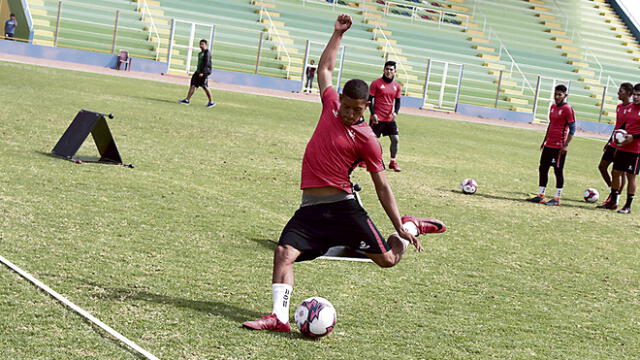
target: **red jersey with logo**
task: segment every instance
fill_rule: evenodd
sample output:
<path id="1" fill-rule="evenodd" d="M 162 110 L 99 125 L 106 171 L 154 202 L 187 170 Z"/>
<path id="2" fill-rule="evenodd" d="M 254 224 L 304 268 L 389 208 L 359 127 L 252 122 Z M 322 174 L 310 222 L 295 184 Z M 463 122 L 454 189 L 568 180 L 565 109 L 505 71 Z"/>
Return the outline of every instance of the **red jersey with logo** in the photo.
<path id="1" fill-rule="evenodd" d="M 569 123 L 575 122 L 575 114 L 573 109 L 569 104 L 565 103 L 561 105 L 556 105 L 555 103 L 550 107 L 549 119 L 549 123 L 544 143 L 544 146 L 550 148 L 559 149 L 564 146 L 569 132 Z"/>
<path id="2" fill-rule="evenodd" d="M 369 95 L 374 97 L 374 111 L 377 116 L 379 122 L 388 122 L 393 121 L 393 113 L 396 99 L 401 97 L 401 85 L 394 80 L 389 83 L 385 82 L 381 77 L 371 83 L 369 93 Z"/>
<path id="3" fill-rule="evenodd" d="M 629 134 L 633 135 L 640 134 L 640 105 L 631 104 L 624 110 L 626 110 L 623 116 L 623 120 L 624 122 L 623 127 L 627 132 Z M 620 151 L 635 153 L 640 155 L 640 139 L 634 139 L 631 143 L 623 147 L 619 147 Z"/>
<path id="4" fill-rule="evenodd" d="M 622 103 L 617 105 L 616 114 L 616 122 L 614 127 L 614 131 L 620 128 L 622 125 L 624 121 L 624 115 L 631 110 L 628 108 L 632 105 L 631 104 L 623 105 Z M 616 144 L 613 138 L 614 137 L 611 137 L 608 145 L 614 147 L 612 148 L 620 149 L 620 146 Z"/>
<path id="5" fill-rule="evenodd" d="M 301 189 L 331 186 L 351 194 L 352 190 L 349 176 L 351 172 L 360 161 L 364 161 L 368 172 L 379 172 L 384 170 L 381 147 L 375 135 L 369 125 L 363 121 L 348 126 L 344 125 L 339 114 L 340 103 L 338 94 L 333 87 L 327 87 L 322 97 L 323 110 L 315 130 L 307 145 L 303 159 L 301 179 Z"/>

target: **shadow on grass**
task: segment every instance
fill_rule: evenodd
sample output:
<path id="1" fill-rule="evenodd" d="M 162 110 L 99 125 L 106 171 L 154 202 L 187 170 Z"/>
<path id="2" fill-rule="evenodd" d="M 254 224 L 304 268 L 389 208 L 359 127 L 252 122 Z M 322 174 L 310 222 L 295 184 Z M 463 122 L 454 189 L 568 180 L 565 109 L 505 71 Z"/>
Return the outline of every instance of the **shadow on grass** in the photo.
<path id="1" fill-rule="evenodd" d="M 273 251 L 276 247 L 278 244 L 278 242 L 270 239 L 262 239 L 253 238 L 249 239 L 258 245 L 266 249 Z"/>
<path id="2" fill-rule="evenodd" d="M 209 301 L 193 300 L 174 296 L 158 294 L 148 291 L 131 288 L 104 286 L 95 282 L 78 279 L 82 282 L 88 285 L 99 288 L 105 292 L 98 297 L 122 301 L 142 301 L 152 303 L 167 305 L 180 308 L 190 309 L 226 318 L 239 323 L 249 320 L 256 319 L 264 315 L 258 312 L 233 305 L 227 302 L 207 300 Z"/>
<path id="3" fill-rule="evenodd" d="M 526 200 L 531 194 L 525 194 L 518 192 L 505 192 L 505 194 L 511 194 L 515 196 L 509 196 L 497 195 L 482 193 L 476 193 L 472 195 L 463 194 L 461 191 L 457 190 L 443 189 L 438 190 L 448 190 L 454 193 L 464 196 L 475 196 L 495 200 L 501 200 L 517 202 L 526 202 Z M 578 209 L 595 210 L 595 206 L 591 208 L 583 201 L 562 198 L 561 201 L 561 207 L 577 208 Z M 543 204 L 537 204 L 543 206 Z M 583 205 L 576 205 L 581 204 Z"/>
<path id="4" fill-rule="evenodd" d="M 170 100 L 162 98 L 144 97 L 136 97 L 142 100 L 153 101 L 157 102 L 168 103 L 178 105 L 184 105 L 177 101 L 181 99 L 171 100 Z"/>
<path id="5" fill-rule="evenodd" d="M 64 157 L 59 156 L 52 154 L 54 153 L 39 151 L 35 151 L 35 153 L 52 158 L 60 160 L 62 160 L 74 162 L 73 160 L 79 160 L 83 162 L 84 163 L 97 163 L 111 165 L 118 165 L 120 164 L 109 162 L 104 162 L 100 161 L 100 158 L 96 156 L 74 155 L 72 160 L 65 159 Z"/>

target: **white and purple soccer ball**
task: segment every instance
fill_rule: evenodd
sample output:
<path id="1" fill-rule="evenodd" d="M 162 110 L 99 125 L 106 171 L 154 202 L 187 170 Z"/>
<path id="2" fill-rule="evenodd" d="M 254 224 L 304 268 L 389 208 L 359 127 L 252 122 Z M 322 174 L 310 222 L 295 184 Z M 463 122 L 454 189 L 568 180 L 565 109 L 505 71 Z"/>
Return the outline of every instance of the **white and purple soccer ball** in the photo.
<path id="1" fill-rule="evenodd" d="M 462 181 L 460 185 L 461 191 L 465 194 L 474 194 L 477 190 L 478 186 L 477 182 L 473 179 L 469 178 L 467 178 Z"/>
<path id="2" fill-rule="evenodd" d="M 312 297 L 304 300 L 297 308 L 294 317 L 296 325 L 302 334 L 308 337 L 317 338 L 328 335 L 335 328 L 337 317 L 336 312 L 332 304 L 327 300 L 321 297 Z"/>
<path id="3" fill-rule="evenodd" d="M 599 198 L 599 193 L 596 189 L 590 188 L 589 188 L 584 191 L 583 197 L 585 201 L 591 203 L 595 203 Z"/>
<path id="4" fill-rule="evenodd" d="M 627 134 L 627 131 L 623 129 L 618 129 L 613 132 L 613 136 L 614 142 L 618 145 L 625 141 L 625 138 Z"/>

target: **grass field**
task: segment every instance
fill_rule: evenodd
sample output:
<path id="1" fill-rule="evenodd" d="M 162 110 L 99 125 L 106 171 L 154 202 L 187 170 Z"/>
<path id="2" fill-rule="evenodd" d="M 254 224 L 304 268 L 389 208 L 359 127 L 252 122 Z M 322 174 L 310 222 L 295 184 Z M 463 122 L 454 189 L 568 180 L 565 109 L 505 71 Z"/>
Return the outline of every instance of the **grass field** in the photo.
<path id="1" fill-rule="evenodd" d="M 388 173 L 402 213 L 439 217 L 450 227 L 445 234 L 423 238 L 426 253 L 410 252 L 396 268 L 382 269 L 367 263 L 316 261 L 297 264 L 293 306 L 310 295 L 328 298 L 339 312 L 336 330 L 323 341 L 307 341 L 297 332 L 277 334 L 244 331 L 239 324 L 271 311 L 270 279 L 273 242 L 300 202 L 299 177 L 302 153 L 319 115 L 320 104 L 235 93 L 214 92 L 218 107 L 206 110 L 204 93 L 198 92 L 191 106 L 177 105 L 187 86 L 182 86 L 0 62 L 0 253 L 161 359 L 636 359 L 640 357 L 640 223 L 637 213 L 627 216 L 597 210 L 580 199 L 587 186 L 606 192 L 596 168 L 604 142 L 582 138 L 574 139 L 568 156 L 563 207 L 551 208 L 522 202 L 526 194 L 537 189 L 538 146 L 544 133 L 537 131 L 400 115 L 402 173 Z M 132 359 L 136 356 L 7 269 L 0 266 L 0 353 L 3 359 Z M 47 155 L 80 108 L 116 114 L 110 125 L 125 161 L 136 164 L 136 168 L 91 164 L 76 165 Z M 363 202 L 383 234 L 393 231 L 376 199 L 368 174 L 360 169 L 352 178 L 363 186 Z M 481 184 L 477 195 L 464 196 L 456 188 L 464 177 L 473 177 Z M 90 138 L 81 155 L 97 154 Z"/>

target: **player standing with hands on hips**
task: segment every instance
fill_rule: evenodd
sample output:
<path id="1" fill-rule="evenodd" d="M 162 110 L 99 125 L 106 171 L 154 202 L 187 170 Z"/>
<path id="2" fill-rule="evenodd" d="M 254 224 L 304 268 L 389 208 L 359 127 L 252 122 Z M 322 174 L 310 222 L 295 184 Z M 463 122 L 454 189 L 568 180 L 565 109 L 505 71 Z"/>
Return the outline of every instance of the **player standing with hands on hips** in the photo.
<path id="1" fill-rule="evenodd" d="M 396 62 L 392 61 L 387 61 L 384 65 L 383 76 L 372 82 L 369 90 L 370 112 L 370 125 L 377 137 L 384 136 L 388 136 L 390 140 L 390 158 L 389 168 L 399 173 L 401 170 L 397 163 L 396 158 L 398 149 L 399 137 L 398 129 L 396 121 L 400 108 L 401 96 L 401 85 L 394 80 L 396 73 Z"/>
<path id="2" fill-rule="evenodd" d="M 540 147 L 542 151 L 539 168 L 539 190 L 537 196 L 527 199 L 527 201 L 539 203 L 543 203 L 550 206 L 560 206 L 560 199 L 564 183 L 564 178 L 563 169 L 568 147 L 576 130 L 575 121 L 575 114 L 573 108 L 565 101 L 568 95 L 566 86 L 562 85 L 555 86 L 554 97 L 555 104 L 551 105 L 549 116 L 549 123 L 545 137 Z M 550 167 L 553 167 L 556 179 L 556 193 L 552 200 L 545 202 L 545 193 L 548 180 L 548 172 Z"/>
<path id="3" fill-rule="evenodd" d="M 364 81 L 356 79 L 347 81 L 340 96 L 332 86 L 332 74 L 343 35 L 352 25 L 351 17 L 343 14 L 338 17 L 334 27 L 334 31 L 319 61 L 317 75 L 323 108 L 314 132 L 307 145 L 303 158 L 301 180 L 302 198 L 300 207 L 284 228 L 274 252 L 272 279 L 273 313 L 255 321 L 248 321 L 242 324 L 246 329 L 290 332 L 289 307 L 294 279 L 294 262 L 313 259 L 324 254 L 332 246 L 345 246 L 362 251 L 380 267 L 392 267 L 398 263 L 409 244 L 413 244 L 419 252 L 423 248 L 416 237 L 420 234 L 445 232 L 446 228 L 440 220 L 408 216 L 400 217 L 394 196 L 385 175 L 381 147 L 370 127 L 363 121 L 362 116 L 368 105 L 368 86 Z M 350 175 L 360 161 L 364 161 L 365 165 L 371 176 L 379 200 L 396 231 L 386 241 L 355 197 Z"/>

